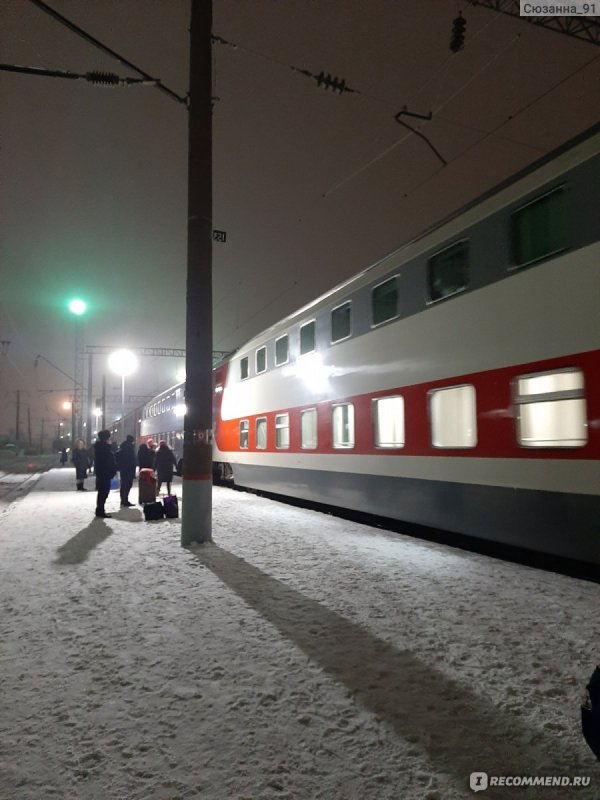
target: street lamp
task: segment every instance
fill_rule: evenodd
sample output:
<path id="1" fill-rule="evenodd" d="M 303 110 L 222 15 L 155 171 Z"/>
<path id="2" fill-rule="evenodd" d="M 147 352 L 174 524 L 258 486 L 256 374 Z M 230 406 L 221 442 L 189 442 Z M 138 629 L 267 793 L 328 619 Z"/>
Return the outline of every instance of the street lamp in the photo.
<path id="1" fill-rule="evenodd" d="M 114 351 L 108 358 L 108 365 L 112 371 L 121 376 L 121 411 L 122 429 L 121 434 L 124 439 L 125 435 L 124 422 L 125 391 L 125 377 L 131 375 L 138 368 L 138 360 L 134 353 L 125 349 Z"/>
<path id="2" fill-rule="evenodd" d="M 78 433 L 76 426 L 76 421 L 77 413 L 81 408 L 81 387 L 83 375 L 83 351 L 82 328 L 80 320 L 87 310 L 87 303 L 80 298 L 72 298 L 68 303 L 68 309 L 74 316 L 75 320 L 74 343 L 74 388 L 71 419 L 72 434 L 71 437 L 72 444 L 74 442 Z"/>

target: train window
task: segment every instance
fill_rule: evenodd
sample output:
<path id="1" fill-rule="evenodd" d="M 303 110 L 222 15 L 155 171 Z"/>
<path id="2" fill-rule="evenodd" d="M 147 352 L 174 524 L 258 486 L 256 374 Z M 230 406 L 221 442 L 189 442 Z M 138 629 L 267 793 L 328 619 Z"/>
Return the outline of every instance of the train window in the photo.
<path id="1" fill-rule="evenodd" d="M 288 362 L 289 356 L 289 352 L 288 335 L 286 334 L 275 340 L 275 365 L 278 366 L 282 365 Z"/>
<path id="2" fill-rule="evenodd" d="M 351 333 L 351 303 L 347 302 L 331 311 L 331 342 L 334 343 L 340 341 L 349 337 Z"/>
<path id="3" fill-rule="evenodd" d="M 247 378 L 249 373 L 248 366 L 248 357 L 244 357 L 240 359 L 240 379 L 243 380 Z"/>
<path id="4" fill-rule="evenodd" d="M 276 447 L 279 449 L 285 449 L 289 448 L 289 414 L 280 414 L 275 416 Z"/>
<path id="5" fill-rule="evenodd" d="M 300 411 L 301 447 L 305 449 L 315 449 L 317 446 L 317 413 L 316 408 Z"/>
<path id="6" fill-rule="evenodd" d="M 465 290 L 468 284 L 468 269 L 469 249 L 468 240 L 456 243 L 431 257 L 428 262 L 427 271 L 429 299 L 435 301 Z"/>
<path id="7" fill-rule="evenodd" d="M 332 436 L 334 448 L 350 448 L 354 447 L 354 406 L 351 404 L 341 404 L 333 407 L 332 412 Z"/>
<path id="8" fill-rule="evenodd" d="M 376 448 L 397 448 L 404 447 L 405 439 L 404 398 L 401 396 L 380 397 L 373 401 L 374 436 Z"/>
<path id="9" fill-rule="evenodd" d="M 434 447 L 445 448 L 466 448 L 475 447 L 477 443 L 476 403 L 475 388 L 471 385 L 465 385 L 430 391 L 429 395 L 431 431 L 431 442 Z"/>
<path id="10" fill-rule="evenodd" d="M 266 371 L 266 347 L 260 347 L 256 352 L 256 374 Z"/>
<path id="11" fill-rule="evenodd" d="M 397 277 L 392 277 L 372 289 L 372 324 L 376 325 L 392 319 L 398 316 L 398 296 Z"/>
<path id="12" fill-rule="evenodd" d="M 584 377 L 582 371 L 575 368 L 518 377 L 515 384 L 515 403 L 518 409 L 517 422 L 517 438 L 520 445 L 527 447 L 580 447 L 586 445 L 588 438 L 586 403 L 584 389 Z"/>
<path id="13" fill-rule="evenodd" d="M 241 420 L 239 430 L 239 443 L 240 449 L 247 449 L 248 447 L 249 424 L 248 420 Z"/>
<path id="14" fill-rule="evenodd" d="M 256 420 L 256 449 L 266 449 L 267 445 L 267 421 L 266 417 L 261 417 Z"/>
<path id="15" fill-rule="evenodd" d="M 315 322 L 314 320 L 300 327 L 300 355 L 314 351 L 316 346 L 315 333 Z"/>
<path id="16" fill-rule="evenodd" d="M 534 200 L 515 212 L 512 217 L 512 239 L 513 261 L 514 266 L 522 266 L 537 261 L 566 249 L 568 244 L 567 237 L 566 216 L 564 200 L 564 191 L 562 187 L 550 192 Z"/>

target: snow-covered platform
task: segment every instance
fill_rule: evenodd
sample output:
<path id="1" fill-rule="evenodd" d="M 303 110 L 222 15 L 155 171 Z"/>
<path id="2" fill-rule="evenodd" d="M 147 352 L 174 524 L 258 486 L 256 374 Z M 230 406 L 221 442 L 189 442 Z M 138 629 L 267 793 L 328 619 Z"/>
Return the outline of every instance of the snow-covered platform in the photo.
<path id="1" fill-rule="evenodd" d="M 588 786 L 487 788 L 478 797 L 589 799 L 600 796 L 600 769 L 580 735 L 579 702 L 582 689 L 600 655 L 600 586 L 389 533 L 227 489 L 214 489 L 212 543 L 187 550 L 180 546 L 180 519 L 145 523 L 139 508 L 119 510 L 119 493 L 112 492 L 106 507 L 112 519 L 94 519 L 95 492 L 74 492 L 74 470 L 65 467 L 43 474 L 29 494 L 0 511 L 0 590 L 2 630 L 0 645 L 0 799 L 5 800 L 175 800 L 193 798 L 212 800 L 454 800 L 476 796 L 469 787 L 470 775 L 581 777 Z"/>

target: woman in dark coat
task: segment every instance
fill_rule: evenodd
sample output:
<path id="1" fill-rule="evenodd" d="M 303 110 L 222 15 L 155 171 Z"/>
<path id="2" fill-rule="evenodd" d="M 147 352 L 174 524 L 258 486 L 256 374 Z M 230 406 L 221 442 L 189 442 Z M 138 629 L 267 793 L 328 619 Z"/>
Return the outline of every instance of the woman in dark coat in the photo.
<path id="1" fill-rule="evenodd" d="M 159 441 L 159 447 L 155 455 L 155 468 L 157 472 L 157 492 L 160 492 L 162 482 L 167 483 L 167 492 L 170 496 L 171 490 L 171 485 L 173 478 L 174 469 L 176 469 L 177 463 L 176 458 L 173 452 L 168 446 L 165 440 Z"/>
<path id="2" fill-rule="evenodd" d="M 72 463 L 74 464 L 76 471 L 76 487 L 78 491 L 88 491 L 84 487 L 84 481 L 87 476 L 89 467 L 90 466 L 88 452 L 85 448 L 85 443 L 80 438 L 76 442 L 75 448 L 72 453 Z"/>

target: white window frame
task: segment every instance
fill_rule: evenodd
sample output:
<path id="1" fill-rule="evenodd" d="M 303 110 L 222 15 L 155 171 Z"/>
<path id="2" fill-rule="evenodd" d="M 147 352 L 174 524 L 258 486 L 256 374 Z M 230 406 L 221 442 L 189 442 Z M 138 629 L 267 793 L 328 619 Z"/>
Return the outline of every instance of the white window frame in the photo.
<path id="1" fill-rule="evenodd" d="M 275 443 L 276 449 L 289 449 L 290 446 L 289 413 L 275 414 Z M 286 434 L 287 443 L 281 444 L 280 441 L 280 431 L 286 431 L 287 435 Z M 285 420 L 284 424 L 281 420 Z"/>
<path id="2" fill-rule="evenodd" d="M 317 339 L 316 320 L 312 319 L 300 325 L 299 334 L 299 357 L 304 356 L 316 352 L 317 348 Z M 312 349 L 302 352 L 302 330 L 312 325 L 313 326 L 314 332 L 314 345 Z"/>
<path id="3" fill-rule="evenodd" d="M 318 417 L 317 410 L 314 406 L 313 408 L 303 409 L 300 413 L 300 430 L 301 448 L 306 450 L 311 449 L 317 449 L 318 445 Z M 314 417 L 314 437 L 307 443 L 304 439 L 304 420 L 305 416 L 310 414 L 313 419 Z"/>
<path id="4" fill-rule="evenodd" d="M 370 304 L 371 328 L 375 328 L 388 323 L 400 317 L 399 303 L 400 299 L 399 292 L 399 274 L 396 274 L 389 276 L 375 285 L 371 287 L 370 294 Z M 374 322 L 374 294 L 375 290 L 389 282 L 393 281 L 394 279 L 397 291 L 397 297 L 396 314 L 378 322 Z"/>
<path id="5" fill-rule="evenodd" d="M 405 401 L 403 395 L 391 395 L 374 398 L 372 404 L 373 434 L 374 446 L 378 449 L 400 449 L 405 447 L 406 441 L 405 406 Z M 391 401 L 401 401 L 393 404 L 399 407 L 399 413 L 397 412 L 391 424 L 395 432 L 401 428 L 401 436 L 393 441 L 385 442 L 381 442 L 380 427 L 380 407 L 382 411 L 385 403 L 391 404 Z"/>
<path id="6" fill-rule="evenodd" d="M 587 444 L 589 438 L 585 389 L 585 379 L 583 371 L 576 367 L 563 368 L 519 375 L 514 380 L 514 400 L 516 411 L 516 435 L 519 446 L 529 449 L 567 448 L 572 449 L 583 447 Z M 551 383 L 554 378 L 558 384 L 563 376 L 565 387 L 550 387 L 544 391 L 544 383 Z M 548 436 L 548 430 L 543 435 L 542 430 L 543 425 L 554 428 L 554 436 Z M 538 436 L 534 439 L 533 432 L 537 423 Z M 569 432 L 565 430 L 566 426 L 574 426 Z M 569 381 L 568 376 L 573 376 L 576 380 Z M 531 386 L 527 387 L 525 382 L 531 382 Z M 533 416 L 538 412 L 538 420 Z M 550 414 L 554 417 L 548 420 Z"/>
<path id="7" fill-rule="evenodd" d="M 249 360 L 248 356 L 240 357 L 240 381 L 247 380 L 249 377 Z M 243 372 L 242 365 L 245 361 L 246 367 L 246 374 L 244 377 Z"/>
<path id="8" fill-rule="evenodd" d="M 249 419 L 241 419 L 239 425 L 239 446 L 240 450 L 249 449 Z M 242 443 L 243 438 L 241 434 L 246 433 L 245 440 L 245 444 Z"/>
<path id="9" fill-rule="evenodd" d="M 332 406 L 332 414 L 331 418 L 332 430 L 332 445 L 334 449 L 353 449 L 355 446 L 355 424 L 354 405 L 351 403 L 340 403 Z M 345 410 L 347 413 L 347 420 L 342 419 L 340 422 L 336 419 L 342 411 L 342 417 Z M 338 435 L 341 430 L 342 438 Z M 347 437 L 343 434 L 347 432 Z"/>
<path id="10" fill-rule="evenodd" d="M 289 363 L 289 335 L 286 333 L 279 337 L 275 341 L 275 366 L 277 367 L 282 366 Z M 286 355 L 286 359 L 283 361 L 277 361 L 277 343 L 283 339 L 287 339 Z"/>
<path id="11" fill-rule="evenodd" d="M 430 423 L 430 436 L 431 446 L 437 449 L 474 449 L 477 445 L 477 403 L 475 386 L 471 384 L 460 384 L 431 390 L 428 394 Z M 465 424 L 460 427 L 455 420 L 450 420 L 451 425 L 439 417 L 454 412 L 448 408 L 448 401 L 459 402 L 462 406 L 459 411 L 467 419 Z M 439 402 L 443 403 L 445 399 L 446 407 L 437 408 Z"/>
<path id="12" fill-rule="evenodd" d="M 268 446 L 268 428 L 267 417 L 264 416 L 256 418 L 255 423 L 255 448 L 258 450 L 266 450 Z M 264 441 L 261 441 L 261 431 L 264 431 Z"/>
<path id="13" fill-rule="evenodd" d="M 267 371 L 267 350 L 266 346 L 262 346 L 256 350 L 255 355 L 255 373 L 260 374 Z M 258 363 L 259 353 L 264 353 L 264 367 L 259 370 Z"/>
<path id="14" fill-rule="evenodd" d="M 352 300 L 347 300 L 337 306 L 331 310 L 330 317 L 330 340 L 331 344 L 336 344 L 340 342 L 344 341 L 350 338 L 352 334 L 352 324 L 353 320 L 352 315 Z M 350 328 L 349 333 L 345 336 L 341 337 L 337 339 L 333 339 L 333 314 L 337 311 L 346 306 L 348 306 L 350 310 Z"/>

